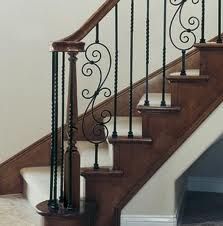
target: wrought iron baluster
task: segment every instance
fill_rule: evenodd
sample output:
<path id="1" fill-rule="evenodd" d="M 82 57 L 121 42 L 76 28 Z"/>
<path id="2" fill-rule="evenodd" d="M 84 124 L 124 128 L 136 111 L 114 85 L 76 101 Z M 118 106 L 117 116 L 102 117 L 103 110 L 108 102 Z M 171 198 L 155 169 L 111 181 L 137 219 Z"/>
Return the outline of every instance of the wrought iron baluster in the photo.
<path id="1" fill-rule="evenodd" d="M 186 50 L 182 50 L 182 64 L 181 75 L 184 76 L 186 75 Z"/>
<path id="2" fill-rule="evenodd" d="M 129 138 L 133 138 L 134 134 L 133 133 L 132 127 L 133 109 L 132 110 L 133 106 L 133 51 L 134 33 L 134 0 L 131 0 L 131 14 L 130 37 L 130 81 L 129 98 L 129 129 L 128 136 Z"/>
<path id="3" fill-rule="evenodd" d="M 218 36 L 217 43 L 222 43 L 221 30 L 221 26 L 222 22 L 221 24 L 222 16 L 222 8 L 221 10 L 222 1 L 220 0 L 218 0 Z"/>
<path id="4" fill-rule="evenodd" d="M 65 89 L 65 52 L 63 52 L 62 55 L 62 68 L 61 85 L 61 102 L 62 110 L 61 115 L 62 113 L 61 120 L 61 170 L 60 175 L 61 173 L 60 184 L 60 202 L 63 202 L 64 200 L 64 152 L 65 154 L 64 145 L 65 125 Z"/>
<path id="5" fill-rule="evenodd" d="M 145 106 L 149 106 L 150 102 L 149 104 L 149 55 L 150 39 L 149 35 L 150 29 L 150 0 L 147 0 L 147 9 L 146 26 L 146 99 L 144 104 Z"/>
<path id="6" fill-rule="evenodd" d="M 177 1 L 173 0 L 170 0 L 171 5 L 172 5 L 178 8 L 177 9 L 170 23 L 169 32 L 171 42 L 175 48 L 176 48 L 181 51 L 182 55 L 182 64 L 181 75 L 185 76 L 186 74 L 186 51 L 190 50 L 194 45 L 196 42 L 197 38 L 195 34 L 195 31 L 199 28 L 200 24 L 200 22 L 198 18 L 194 16 L 190 16 L 188 20 L 183 20 L 182 17 L 182 12 L 184 8 L 186 2 L 189 2 L 186 0 L 181 0 Z M 173 33 L 173 25 L 176 18 L 177 20 L 177 16 L 178 14 L 179 25 L 181 26 L 182 30 L 179 35 L 179 39 L 176 43 L 175 40 L 178 37 L 174 31 Z M 191 0 L 192 4 L 194 4 L 194 5 L 199 3 L 199 0 Z M 202 17 L 203 23 L 203 27 L 204 25 L 204 13 Z M 204 31 L 204 26 L 202 29 L 202 34 Z M 204 10 L 204 4 L 202 10 Z"/>
<path id="7" fill-rule="evenodd" d="M 167 2 L 168 1 L 164 0 L 164 10 L 163 27 L 163 67 L 162 71 L 163 69 L 163 73 L 162 90 L 162 97 L 161 106 L 166 106 L 165 96 L 166 92 L 166 35 L 167 19 Z"/>
<path id="8" fill-rule="evenodd" d="M 112 115 L 110 111 L 105 109 L 101 113 L 94 110 L 95 105 L 97 98 L 101 95 L 107 98 L 111 96 L 112 92 L 108 87 L 104 87 L 106 81 L 109 75 L 111 70 L 112 62 L 111 54 L 107 46 L 100 42 L 99 35 L 99 26 L 96 26 L 96 37 L 95 42 L 89 45 L 86 49 L 85 53 L 85 57 L 87 61 L 82 67 L 82 73 L 85 77 L 90 78 L 94 75 L 94 76 L 98 76 L 98 83 L 93 92 L 86 88 L 82 90 L 82 94 L 83 98 L 89 101 L 83 116 L 82 125 L 82 132 L 85 137 L 90 143 L 94 144 L 95 150 L 95 159 L 94 168 L 95 170 L 99 169 L 98 159 L 98 155 L 99 145 L 106 141 L 109 134 L 107 126 L 105 125 L 111 121 Z M 85 120 L 89 112 L 91 112 L 92 120 L 94 124 L 90 130 L 87 125 Z M 108 58 L 108 67 L 104 72 L 104 68 L 105 67 L 101 68 L 101 62 L 104 58 L 104 56 Z"/>
<path id="9" fill-rule="evenodd" d="M 206 43 L 205 36 L 205 0 L 202 0 L 202 12 L 201 27 L 201 36 L 200 43 Z"/>
<path id="10" fill-rule="evenodd" d="M 99 169 L 98 158 L 98 153 L 99 149 L 98 151 L 99 147 L 99 145 L 97 142 L 95 145 L 95 158 L 94 169 L 97 170 Z"/>
<path id="11" fill-rule="evenodd" d="M 99 40 L 99 24 L 97 24 L 96 27 L 96 38 L 95 42 L 97 43 L 101 42 Z"/>
<path id="12" fill-rule="evenodd" d="M 119 43 L 118 36 L 119 38 L 118 21 L 118 3 L 115 7 L 115 67 L 114 84 L 114 128 L 113 132 L 112 137 L 115 138 L 118 136 L 117 129 L 117 102 L 118 84 L 118 71 L 119 51 Z"/>
<path id="13" fill-rule="evenodd" d="M 55 54 L 53 51 L 52 56 L 52 92 L 51 109 L 51 157 L 50 174 L 50 196 L 48 204 L 51 207 L 53 207 L 53 196 L 54 188 L 53 190 L 54 180 L 54 147 L 55 141 L 54 143 L 55 135 L 55 100 L 54 102 L 55 97 L 54 93 L 55 81 Z"/>
<path id="14" fill-rule="evenodd" d="M 58 52 L 56 52 L 55 55 L 55 90 L 55 138 L 54 143 L 55 141 L 54 148 L 54 183 L 54 204 L 58 209 L 57 196 L 57 185 L 58 167 Z"/>
<path id="15" fill-rule="evenodd" d="M 56 209 L 58 208 L 57 195 L 57 169 L 58 163 L 57 165 L 58 158 L 57 154 L 58 146 L 58 53 L 53 51 L 52 56 L 52 120 L 51 124 L 52 128 L 51 143 L 51 166 L 50 187 L 50 199 L 48 204 L 52 209 Z"/>

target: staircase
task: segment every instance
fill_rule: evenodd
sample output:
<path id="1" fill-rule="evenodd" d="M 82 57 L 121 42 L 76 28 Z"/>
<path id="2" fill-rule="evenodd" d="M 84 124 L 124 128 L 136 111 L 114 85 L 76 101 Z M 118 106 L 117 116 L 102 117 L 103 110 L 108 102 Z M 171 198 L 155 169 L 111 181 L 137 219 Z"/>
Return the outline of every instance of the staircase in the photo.
<path id="1" fill-rule="evenodd" d="M 183 31 L 180 35 L 181 47 L 174 41 L 172 27 L 177 14 L 181 19 L 181 12 L 187 1 L 172 2 L 168 3 L 177 9 L 170 24 L 169 30 L 170 42 L 183 54 L 180 58 L 170 64 L 166 64 L 167 42 L 167 1 L 164 1 L 163 28 L 163 51 L 162 68 L 158 71 L 149 76 L 150 56 L 149 48 L 150 42 L 149 38 L 150 2 L 147 0 L 145 60 L 145 78 L 133 85 L 134 51 L 134 0 L 131 0 L 130 33 L 130 38 L 129 87 L 118 93 L 119 69 L 119 21 L 118 0 L 107 0 L 86 22 L 81 28 L 67 38 L 51 43 L 52 61 L 52 80 L 51 149 L 50 166 L 26 167 L 22 168 L 20 172 L 23 180 L 23 194 L 43 218 L 43 225 L 48 226 L 120 226 L 121 211 L 154 175 L 177 151 L 181 146 L 205 121 L 223 101 L 223 47 L 221 35 L 221 9 L 218 13 L 218 36 L 209 42 L 205 42 L 205 1 L 201 1 L 202 13 L 201 19 L 194 17 L 189 18 L 189 27 L 182 26 Z M 110 88 L 105 86 L 107 80 L 111 73 L 113 55 L 107 46 L 100 41 L 100 24 L 104 17 L 112 11 L 115 11 L 115 41 L 114 60 L 114 87 Z M 92 92 L 87 88 L 82 91 L 82 96 L 88 103 L 86 110 L 80 117 L 78 113 L 78 71 L 77 57 L 82 54 L 87 58 L 80 71 L 87 78 L 97 74 L 99 79 L 97 88 Z M 95 30 L 95 41 L 86 47 L 82 40 L 93 30 Z M 65 78 L 67 70 L 69 72 L 68 102 L 67 112 L 65 108 Z M 108 63 L 102 67 L 100 63 L 104 52 Z M 104 96 L 106 100 L 98 105 L 95 104 L 100 95 Z M 196 37 L 195 32 L 201 27 L 201 35 L 200 40 Z M 61 87 L 59 87 L 59 64 L 61 68 Z M 192 34 L 192 42 L 183 40 Z M 67 68 L 66 56 L 68 56 L 69 70 Z M 192 7 L 200 1 L 192 1 Z M 59 88 L 61 88 L 61 96 L 59 101 Z M 67 113 L 67 121 L 64 119 Z M 36 225 L 42 225 L 39 221 Z"/>

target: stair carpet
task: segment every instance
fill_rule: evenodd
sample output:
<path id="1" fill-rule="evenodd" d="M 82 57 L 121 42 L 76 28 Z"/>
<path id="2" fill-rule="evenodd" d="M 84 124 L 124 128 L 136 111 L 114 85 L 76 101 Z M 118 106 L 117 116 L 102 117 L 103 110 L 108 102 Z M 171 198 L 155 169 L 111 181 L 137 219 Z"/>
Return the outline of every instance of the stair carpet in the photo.
<path id="1" fill-rule="evenodd" d="M 13 225 L 24 226 L 41 226 L 41 221 L 39 216 L 34 209 L 37 204 L 49 198 L 49 189 L 50 167 L 32 167 L 30 168 L 24 168 L 20 172 L 24 182 L 24 189 L 23 194 L 4 196 L 0 196 L 0 205 L 2 205 L 2 208 L 0 208 L 0 212 L 1 222 L 5 221 L 4 226 L 11 225 L 12 220 L 19 215 L 21 216 L 17 218 L 18 219 L 13 221 Z M 77 143 L 78 149 L 80 153 L 81 159 L 81 167 L 92 167 L 94 163 L 94 145 L 86 141 L 78 141 Z M 99 162 L 100 166 L 108 167 L 112 167 L 113 159 L 113 146 L 108 141 L 100 146 L 99 153 Z M 128 124 L 129 120 L 128 117 L 117 117 L 117 129 L 119 136 L 127 136 L 128 132 Z M 133 129 L 135 137 L 142 137 L 142 121 L 141 117 L 133 117 Z M 161 93 L 149 93 L 150 106 L 159 108 L 162 95 Z M 83 177 L 80 177 L 81 185 L 80 194 L 81 198 L 84 198 L 85 184 Z M 190 76 L 199 76 L 199 70 L 187 70 L 186 73 Z M 112 134 L 113 128 L 113 120 L 112 120 L 106 125 L 110 134 Z M 167 107 L 171 105 L 171 95 L 167 93 L 166 96 L 166 101 Z M 139 102 L 138 107 L 144 106 L 145 95 L 143 96 Z M 169 75 L 174 77 L 179 76 L 179 73 L 173 73 Z M 4 205 L 5 201 L 9 205 L 13 205 L 13 208 Z M 11 213 L 7 213 L 8 210 L 13 210 L 13 217 Z M 58 168 L 58 172 L 60 172 L 60 168 Z M 58 188 L 60 187 L 58 180 Z M 31 205 L 30 207 L 29 202 Z M 59 196 L 59 190 L 58 193 Z"/>

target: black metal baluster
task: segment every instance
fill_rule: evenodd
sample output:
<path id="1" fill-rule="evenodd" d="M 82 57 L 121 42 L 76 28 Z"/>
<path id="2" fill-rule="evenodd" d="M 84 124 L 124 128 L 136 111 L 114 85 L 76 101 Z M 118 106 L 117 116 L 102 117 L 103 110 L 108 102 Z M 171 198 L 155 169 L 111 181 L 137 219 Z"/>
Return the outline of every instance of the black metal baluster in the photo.
<path id="1" fill-rule="evenodd" d="M 52 92 L 51 109 L 51 157 L 50 174 L 50 196 L 48 204 L 51 208 L 52 207 L 53 199 L 53 194 L 54 188 L 53 190 L 54 181 L 54 175 L 53 177 L 54 170 L 54 147 L 55 131 L 54 126 L 55 128 L 55 100 L 54 102 L 55 97 L 54 93 L 55 79 L 55 54 L 53 51 L 52 56 Z"/>
<path id="2" fill-rule="evenodd" d="M 97 142 L 95 145 L 95 158 L 94 169 L 97 170 L 99 169 L 98 158 L 98 153 L 99 145 Z"/>
<path id="3" fill-rule="evenodd" d="M 51 169 L 50 190 L 50 197 L 49 206 L 54 209 L 58 209 L 57 194 L 57 161 L 58 139 L 58 88 L 58 54 L 57 52 L 53 52 L 52 75 L 52 131 L 51 152 Z"/>
<path id="4" fill-rule="evenodd" d="M 96 41 L 94 42 L 99 43 L 99 24 L 97 24 L 96 27 Z"/>
<path id="5" fill-rule="evenodd" d="M 149 31 L 150 25 L 150 20 L 149 22 L 150 18 L 150 0 L 147 0 L 147 10 L 146 27 L 146 99 L 144 104 L 145 106 L 149 106 L 150 102 L 149 104 L 149 79 L 148 81 L 149 77 L 149 49 L 150 41 L 149 37 L 150 33 L 149 35 L 150 29 Z"/>
<path id="6" fill-rule="evenodd" d="M 162 97 L 161 106 L 166 106 L 165 96 L 166 90 L 166 35 L 167 19 L 167 2 L 168 1 L 164 0 L 164 12 L 163 29 L 163 67 L 162 71 L 163 69 L 163 73 L 162 90 Z"/>
<path id="7" fill-rule="evenodd" d="M 222 43 L 221 30 L 221 25 L 222 15 L 221 17 L 222 12 L 221 7 L 221 0 L 218 0 L 218 36 L 217 43 Z"/>
<path id="8" fill-rule="evenodd" d="M 115 7 L 115 67 L 114 84 L 114 128 L 113 132 L 112 137 L 115 138 L 118 136 L 117 129 L 117 102 L 118 84 L 118 68 L 119 52 L 118 53 L 119 48 L 118 35 L 119 35 L 118 28 L 118 3 Z"/>
<path id="9" fill-rule="evenodd" d="M 132 124 L 132 120 L 133 114 L 132 116 L 133 99 L 133 51 L 134 33 L 134 0 L 131 0 L 131 19 L 130 36 L 130 82 L 129 99 L 129 129 L 128 136 L 129 138 L 133 138 Z"/>
<path id="10" fill-rule="evenodd" d="M 186 50 L 182 50 L 182 64 L 181 75 L 184 76 L 186 75 Z"/>
<path id="11" fill-rule="evenodd" d="M 201 27 L 201 36 L 200 43 L 206 43 L 205 36 L 205 0 L 202 0 L 202 12 Z"/>
<path id="12" fill-rule="evenodd" d="M 60 192 L 60 202 L 63 202 L 64 200 L 64 155 L 65 151 L 64 148 L 64 144 L 65 126 L 65 54 L 63 51 L 62 56 L 62 70 L 61 87 L 61 95 L 62 101 L 61 99 L 62 110 L 61 115 L 62 113 L 61 122 L 61 170 Z"/>
<path id="13" fill-rule="evenodd" d="M 54 202 L 55 208 L 58 208 L 57 197 L 57 185 L 58 163 L 58 52 L 56 52 L 55 55 L 55 90 L 55 138 L 54 143 L 55 141 L 54 148 Z"/>

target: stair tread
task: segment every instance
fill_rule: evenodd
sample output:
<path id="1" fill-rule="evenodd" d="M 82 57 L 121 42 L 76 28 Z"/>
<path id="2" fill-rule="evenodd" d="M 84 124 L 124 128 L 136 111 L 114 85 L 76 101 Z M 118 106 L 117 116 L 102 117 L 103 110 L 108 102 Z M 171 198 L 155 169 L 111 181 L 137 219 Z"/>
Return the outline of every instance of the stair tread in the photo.
<path id="1" fill-rule="evenodd" d="M 35 167 L 23 168 L 20 172 L 28 187 L 32 188 L 32 190 L 28 189 L 30 196 L 28 195 L 29 198 L 32 205 L 34 206 L 39 203 L 43 201 L 49 199 L 49 194 L 50 180 L 49 182 L 50 174 L 50 168 L 49 166 L 46 166 L 42 167 Z M 80 153 L 81 159 L 81 167 L 89 167 L 93 166 L 94 162 L 95 155 L 94 148 L 94 144 L 92 144 L 86 141 L 78 141 L 77 144 L 78 149 Z M 100 167 L 101 166 L 112 166 L 112 159 L 109 157 L 108 146 L 105 142 L 99 146 L 99 157 L 98 155 Z M 80 195 L 82 198 L 85 197 L 85 182 L 82 176 L 80 179 L 81 187 L 80 191 Z M 60 182 L 58 179 L 58 189 L 60 186 Z M 58 175 L 60 171 L 60 167 L 58 167 Z M 35 194 L 35 191 L 38 191 L 38 195 Z M 58 197 L 59 195 L 59 188 L 58 190 Z"/>
<path id="2" fill-rule="evenodd" d="M 122 116 L 118 116 L 117 119 L 117 131 L 119 136 L 126 136 L 128 134 L 129 128 L 129 117 Z M 132 119 L 133 129 L 135 136 L 142 136 L 142 118 L 140 117 L 133 117 Z M 111 121 L 107 124 L 106 125 L 108 129 L 110 135 L 112 134 L 113 130 L 113 116 Z"/>
<path id="3" fill-rule="evenodd" d="M 200 70 L 198 69 L 188 69 L 187 71 L 186 69 L 186 75 L 188 76 L 192 76 L 190 77 L 194 76 L 192 77 L 200 76 Z M 174 76 L 181 76 L 181 72 L 173 72 L 175 73 L 169 73 L 171 74 L 167 77 Z M 187 76 L 183 76 L 181 77 L 185 77 Z"/>
<path id="4" fill-rule="evenodd" d="M 152 143 L 152 139 L 150 138 L 146 138 L 134 136 L 133 138 L 129 138 L 126 136 L 119 136 L 116 138 L 109 137 L 109 143 L 113 144 L 116 143 L 141 143 L 148 144 Z"/>
<path id="5" fill-rule="evenodd" d="M 6 195 L 0 196 L 0 200 L 1 218 L 1 225 L 8 226 L 14 225 L 19 226 L 23 226 L 27 225 L 32 226 L 40 226 L 42 225 L 41 220 L 41 216 L 38 215 L 35 210 L 29 203 L 27 199 L 21 194 L 14 194 L 12 195 Z"/>
<path id="6" fill-rule="evenodd" d="M 149 106 L 139 105 L 141 106 L 137 106 L 137 110 L 140 112 L 156 113 L 165 113 L 174 112 L 178 112 L 182 109 L 178 106 L 174 106 L 158 107 Z"/>
<path id="7" fill-rule="evenodd" d="M 27 195 L 29 200 L 32 205 L 33 206 L 37 206 L 36 205 L 44 200 L 48 200 L 49 199 L 50 189 L 50 166 L 45 166 L 43 167 L 36 167 L 24 168 L 20 171 L 23 178 L 26 182 L 29 187 L 29 190 L 31 190 L 33 196 L 29 196 L 29 194 Z M 84 179 L 80 176 L 80 188 L 81 186 L 80 193 L 80 197 L 83 198 L 85 197 L 85 183 Z M 58 189 L 59 187 L 60 189 L 60 182 L 58 179 L 57 183 Z M 57 191 L 58 198 L 60 194 L 59 188 Z M 58 166 L 58 173 L 60 169 Z"/>
<path id="8" fill-rule="evenodd" d="M 160 105 L 162 97 L 162 93 L 149 93 L 149 97 L 150 107 L 160 107 Z M 170 93 L 166 93 L 165 95 L 166 101 L 167 106 L 170 106 L 171 104 L 171 95 Z M 146 98 L 146 94 L 144 94 L 142 98 L 140 100 L 138 104 L 138 108 L 140 106 L 144 106 L 144 103 Z"/>
<path id="9" fill-rule="evenodd" d="M 205 43 L 198 43 L 194 45 L 194 47 L 199 48 L 216 48 L 214 49 L 221 48 L 219 49 L 223 48 L 223 43 L 209 42 Z"/>
<path id="10" fill-rule="evenodd" d="M 85 177 L 88 176 L 110 176 L 114 177 L 119 176 L 117 177 L 123 176 L 123 171 L 119 170 L 114 170 L 110 167 L 103 167 L 99 168 L 101 169 L 95 170 L 92 168 L 83 168 L 81 171 L 81 175 Z"/>

